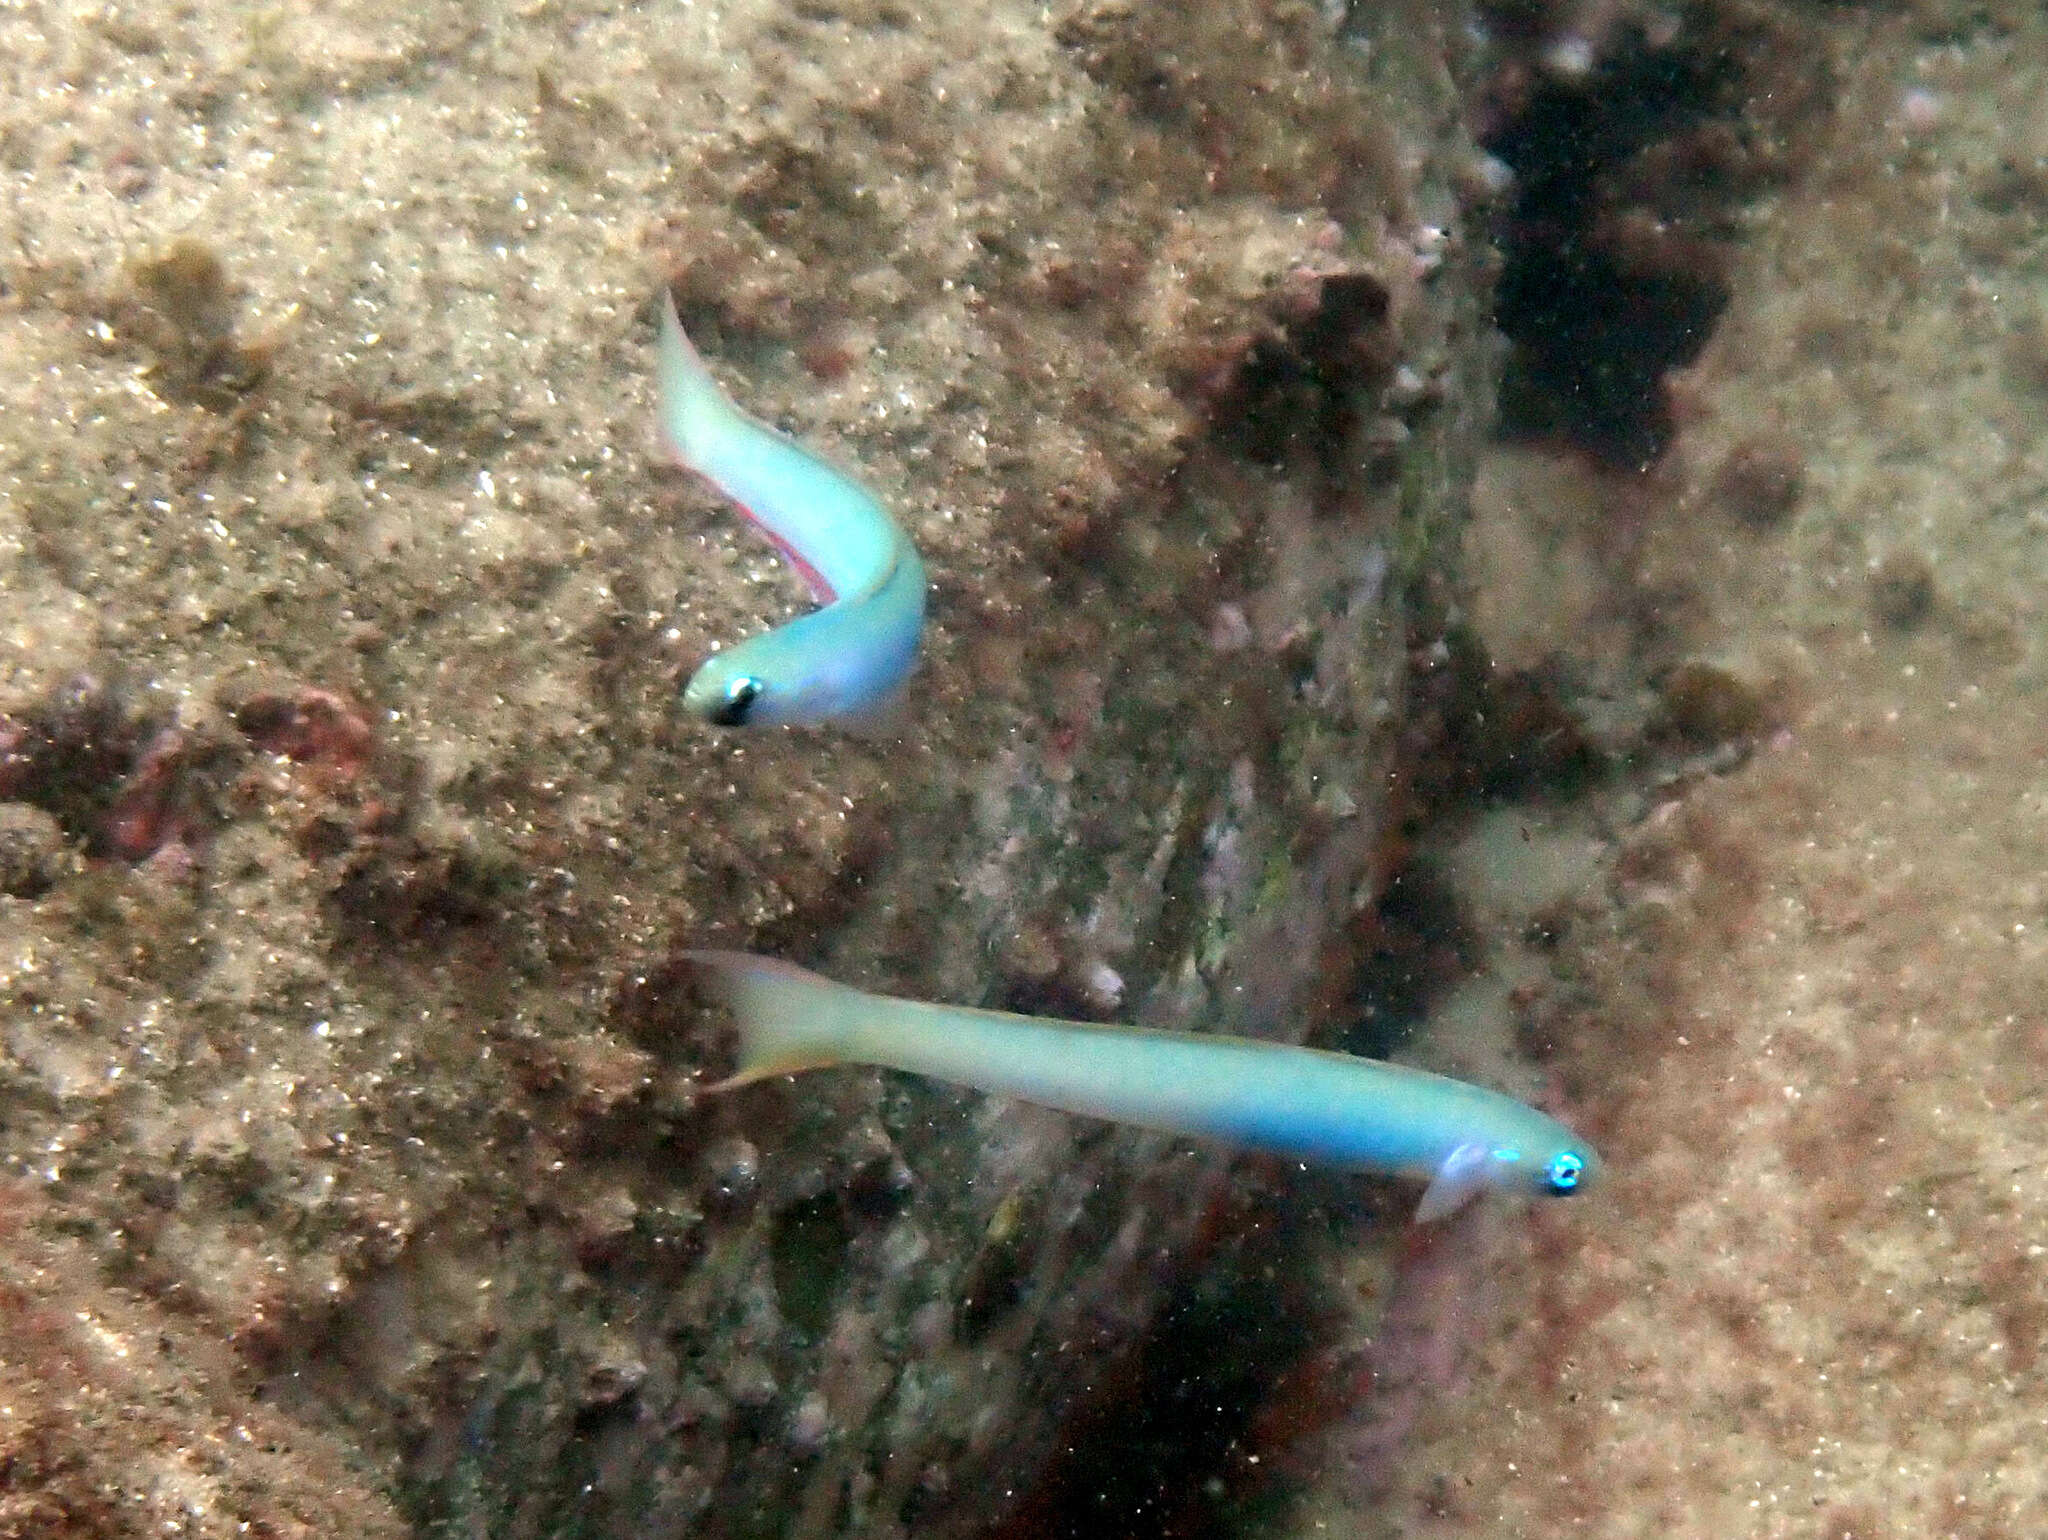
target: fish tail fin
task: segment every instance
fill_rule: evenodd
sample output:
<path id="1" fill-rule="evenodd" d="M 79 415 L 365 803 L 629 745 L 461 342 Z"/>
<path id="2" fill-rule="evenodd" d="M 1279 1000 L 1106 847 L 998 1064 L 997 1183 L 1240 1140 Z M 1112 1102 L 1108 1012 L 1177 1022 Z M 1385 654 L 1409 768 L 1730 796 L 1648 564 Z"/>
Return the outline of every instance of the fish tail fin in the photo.
<path id="1" fill-rule="evenodd" d="M 861 993 L 785 962 L 738 951 L 694 950 L 682 953 L 701 988 L 730 1011 L 740 1036 L 736 1070 L 731 1076 L 700 1089 L 702 1094 L 718 1093 L 766 1079 L 846 1062 L 845 1048 Z"/>
<path id="2" fill-rule="evenodd" d="M 701 473 L 708 454 L 724 440 L 736 410 L 684 332 L 670 291 L 663 286 L 657 366 L 660 429 L 667 448 L 685 468 Z"/>

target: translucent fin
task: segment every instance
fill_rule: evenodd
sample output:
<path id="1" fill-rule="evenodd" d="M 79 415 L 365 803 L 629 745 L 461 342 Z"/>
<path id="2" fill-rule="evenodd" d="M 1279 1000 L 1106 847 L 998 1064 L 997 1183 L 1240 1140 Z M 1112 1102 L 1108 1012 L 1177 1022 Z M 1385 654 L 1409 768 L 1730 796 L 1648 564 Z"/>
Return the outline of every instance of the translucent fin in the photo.
<path id="1" fill-rule="evenodd" d="M 834 1046 L 837 1035 L 836 999 L 857 995 L 852 991 L 793 965 L 736 951 L 694 950 L 681 954 L 692 966 L 700 987 L 731 1010 L 739 1035 L 739 1065 L 734 1075 L 697 1089 L 699 1095 L 718 1094 L 762 1080 L 843 1063 Z"/>
<path id="2" fill-rule="evenodd" d="M 770 1079 L 781 1078 L 811 1069 L 830 1067 L 839 1061 L 829 1059 L 820 1059 L 807 1063 L 783 1063 L 743 1069 L 724 1079 L 695 1087 L 691 1094 L 700 1097 L 722 1094 Z"/>
<path id="3" fill-rule="evenodd" d="M 1452 1150 L 1425 1189 L 1415 1214 L 1417 1223 L 1427 1223 L 1449 1216 L 1462 1208 L 1487 1187 L 1488 1147 L 1482 1143 L 1465 1143 Z"/>
<path id="4" fill-rule="evenodd" d="M 680 466 L 704 475 L 703 454 L 730 433 L 730 424 L 739 414 L 721 389 L 681 327 L 672 295 L 663 287 L 657 358 L 658 420 L 665 443 Z"/>

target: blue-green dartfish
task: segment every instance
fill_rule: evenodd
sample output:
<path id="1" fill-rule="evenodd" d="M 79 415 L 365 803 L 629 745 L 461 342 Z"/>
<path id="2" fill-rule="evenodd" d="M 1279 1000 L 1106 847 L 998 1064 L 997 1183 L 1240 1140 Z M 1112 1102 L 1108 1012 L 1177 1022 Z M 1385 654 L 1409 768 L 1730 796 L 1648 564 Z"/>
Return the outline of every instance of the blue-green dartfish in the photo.
<path id="1" fill-rule="evenodd" d="M 725 395 L 683 332 L 672 298 L 664 289 L 657 370 L 660 426 L 665 442 L 680 463 L 737 503 L 781 552 L 824 606 L 709 656 L 688 681 L 682 697 L 686 710 L 717 725 L 812 723 L 877 717 L 896 701 L 915 662 L 926 600 L 926 571 L 912 544 L 876 498 L 857 481 L 743 411 Z"/>
<path id="2" fill-rule="evenodd" d="M 1412 1178 L 1426 1183 L 1416 1218 L 1426 1221 L 1448 1215 L 1485 1190 L 1559 1196 L 1580 1192 L 1600 1170 L 1596 1152 L 1556 1120 L 1501 1093 L 1429 1072 L 1360 1057 L 1247 1038 L 1085 1023 L 910 1001 L 861 992 L 783 962 L 737 951 L 695 951 L 686 954 L 707 994 L 730 1009 L 739 1032 L 738 1072 L 706 1090 L 723 1091 L 762 1079 L 840 1064 L 864 1064 L 933 1077 L 1068 1112 L 1234 1144 L 1311 1162 Z"/>

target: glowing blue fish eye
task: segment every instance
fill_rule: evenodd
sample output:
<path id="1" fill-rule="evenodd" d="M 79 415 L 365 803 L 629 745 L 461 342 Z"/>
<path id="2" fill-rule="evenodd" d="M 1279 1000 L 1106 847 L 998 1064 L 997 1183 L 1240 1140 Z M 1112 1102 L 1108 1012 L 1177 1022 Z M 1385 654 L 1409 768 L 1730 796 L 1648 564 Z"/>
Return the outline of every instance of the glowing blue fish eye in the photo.
<path id="1" fill-rule="evenodd" d="M 727 684 L 723 698 L 711 712 L 711 719 L 716 726 L 737 726 L 745 724 L 753 707 L 763 692 L 764 687 L 761 681 L 750 676 L 737 675 Z"/>
<path id="2" fill-rule="evenodd" d="M 1572 1192 L 1580 1185 L 1585 1163 L 1581 1157 L 1569 1151 L 1563 1151 L 1553 1156 L 1545 1166 L 1544 1176 L 1547 1185 L 1553 1193 L 1563 1194 Z"/>

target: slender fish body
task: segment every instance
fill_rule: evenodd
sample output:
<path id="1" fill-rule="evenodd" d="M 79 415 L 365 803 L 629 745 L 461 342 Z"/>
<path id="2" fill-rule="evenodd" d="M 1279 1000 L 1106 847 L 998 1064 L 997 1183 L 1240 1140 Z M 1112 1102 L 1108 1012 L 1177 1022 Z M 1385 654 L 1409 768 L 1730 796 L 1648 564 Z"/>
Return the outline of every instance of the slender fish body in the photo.
<path id="1" fill-rule="evenodd" d="M 824 607 L 709 656 L 684 687 L 684 708 L 717 725 L 808 723 L 872 717 L 895 701 L 915 662 L 925 605 L 926 570 L 907 537 L 874 496 L 852 478 L 742 411 L 725 395 L 684 334 L 671 296 L 664 289 L 658 359 L 659 422 L 665 442 L 679 462 L 736 502 L 801 573 Z"/>
<path id="2" fill-rule="evenodd" d="M 1501 1093 L 1413 1068 L 1261 1040 L 1074 1022 L 915 1002 L 864 993 L 779 961 L 736 952 L 704 951 L 686 954 L 711 992 L 731 1009 L 740 1034 L 739 1072 L 711 1090 L 834 1064 L 865 1064 L 930 1076 L 1070 1112 L 1241 1145 L 1309 1161 L 1414 1178 L 1427 1182 L 1417 1218 L 1437 1219 L 1486 1189 L 1562 1195 L 1578 1191 L 1598 1173 L 1596 1153 L 1556 1120 Z"/>

